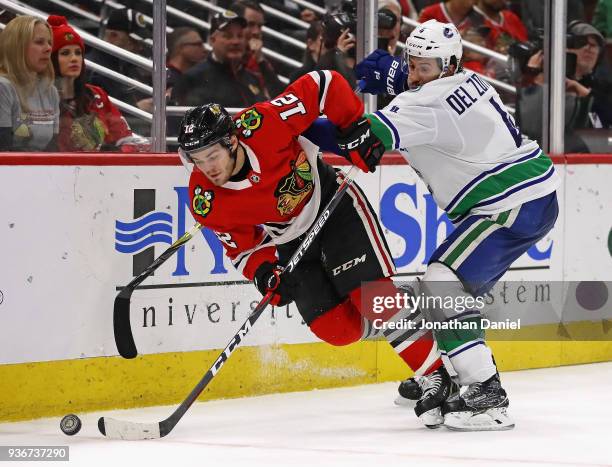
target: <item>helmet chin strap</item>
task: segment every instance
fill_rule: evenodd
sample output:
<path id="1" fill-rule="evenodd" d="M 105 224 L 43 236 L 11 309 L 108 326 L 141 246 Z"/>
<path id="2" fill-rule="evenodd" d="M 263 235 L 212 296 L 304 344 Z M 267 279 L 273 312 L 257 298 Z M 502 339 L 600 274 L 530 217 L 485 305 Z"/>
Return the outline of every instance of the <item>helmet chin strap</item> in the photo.
<path id="1" fill-rule="evenodd" d="M 449 64 L 445 66 L 444 64 L 444 60 L 442 58 L 438 58 L 440 66 L 441 72 L 438 77 L 438 79 L 444 77 L 444 75 L 448 72 Z"/>
<path id="2" fill-rule="evenodd" d="M 441 71 L 440 76 L 439 74 L 438 79 L 441 78 L 445 77 L 444 75 L 448 73 L 451 64 L 451 60 L 449 58 L 448 63 L 445 67 L 444 65 L 444 61 L 442 58 L 438 58 Z M 452 75 L 448 75 L 448 76 L 452 76 L 458 72 L 459 70 L 459 64 L 457 64 L 455 70 Z"/>

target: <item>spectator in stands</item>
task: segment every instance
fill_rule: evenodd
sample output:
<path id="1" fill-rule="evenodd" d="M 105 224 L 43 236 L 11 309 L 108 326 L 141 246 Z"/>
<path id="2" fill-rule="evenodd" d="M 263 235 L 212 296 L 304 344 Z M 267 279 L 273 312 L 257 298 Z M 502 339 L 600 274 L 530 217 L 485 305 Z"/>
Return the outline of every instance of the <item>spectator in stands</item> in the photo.
<path id="1" fill-rule="evenodd" d="M 440 0 L 411 0 L 411 2 L 417 12 L 417 16 L 427 7 L 436 4 Z"/>
<path id="2" fill-rule="evenodd" d="M 20 16 L 10 21 L 0 36 L 0 151 L 55 151 L 57 135 L 59 128 L 59 95 L 53 83 L 54 75 L 51 59 L 52 43 L 52 34 L 49 26 L 45 21 L 29 16 Z"/>
<path id="3" fill-rule="evenodd" d="M 399 16 L 401 21 L 401 16 L 405 16 L 417 20 L 417 13 L 415 8 L 411 0 L 397 0 L 401 10 L 400 11 L 401 15 Z M 380 2 L 379 5 L 380 8 Z"/>
<path id="4" fill-rule="evenodd" d="M 574 130 L 590 128 L 612 128 L 612 83 L 609 71 L 602 61 L 603 36 L 590 24 L 580 21 L 573 21 L 568 28 L 568 33 L 574 43 L 574 48 L 568 48 L 568 53 L 576 53 L 576 75 L 566 78 L 565 120 L 566 152 L 589 152 L 588 148 Z M 541 72 L 534 77 L 534 84 L 523 91 L 520 103 L 520 127 L 529 137 L 539 137 L 542 130 L 542 109 L 544 76 Z M 528 69 L 542 71 L 543 52 L 539 51 L 529 60 Z"/>
<path id="5" fill-rule="evenodd" d="M 194 106 L 210 102 L 216 102 L 225 107 L 232 107 L 243 108 L 257 102 L 265 100 L 265 95 L 256 75 L 245 69 L 242 63 L 245 51 L 245 30 L 247 23 L 244 18 L 231 11 L 215 14 L 212 19 L 209 40 L 212 50 L 206 61 L 194 67 L 184 74 L 174 87 L 172 93 L 172 100 L 180 105 Z"/>
<path id="6" fill-rule="evenodd" d="M 378 4 L 378 48 L 386 50 L 392 55 L 396 54 L 397 43 L 400 37 L 401 27 L 402 8 L 397 0 L 380 0 Z"/>
<path id="7" fill-rule="evenodd" d="M 256 2 L 248 0 L 241 0 L 233 3 L 230 9 L 238 15 L 246 19 L 247 25 L 245 32 L 245 38 L 247 42 L 244 63 L 245 68 L 256 75 L 267 99 L 269 99 L 281 93 L 285 86 L 279 79 L 273 66 L 266 58 L 263 53 L 263 36 L 262 31 L 265 24 L 265 18 L 264 11 L 260 5 Z"/>
<path id="8" fill-rule="evenodd" d="M 167 46 L 168 50 L 167 61 L 167 75 L 166 88 L 171 89 L 184 73 L 194 66 L 203 61 L 206 57 L 206 52 L 202 38 L 199 32 L 195 29 L 191 27 L 177 27 L 168 37 Z"/>
<path id="9" fill-rule="evenodd" d="M 574 78 L 577 83 L 589 90 L 593 101 L 590 123 L 595 128 L 612 128 L 612 79 L 609 66 L 604 59 L 604 53 L 605 39 L 593 25 L 580 21 L 573 21 L 568 27 L 568 31 L 574 42 L 573 48 L 568 47 L 567 52 L 576 54 L 576 73 Z"/>
<path id="10" fill-rule="evenodd" d="M 323 69 L 334 70 L 341 74 L 349 83 L 353 89 L 356 85 L 356 80 L 353 70 L 355 63 L 356 41 L 355 37 L 345 25 L 346 16 L 341 16 L 341 14 L 327 14 L 323 17 L 322 24 L 322 38 L 323 44 L 322 53 L 317 65 L 317 69 Z"/>
<path id="11" fill-rule="evenodd" d="M 447 23 L 451 22 L 456 26 L 461 34 L 470 28 L 473 24 L 470 19 L 475 13 L 474 6 L 477 0 L 446 0 L 429 6 L 423 9 L 419 17 L 418 21 L 422 23 L 430 19 L 435 19 L 440 22 Z"/>
<path id="12" fill-rule="evenodd" d="M 602 34 L 606 38 L 612 37 L 612 0 L 599 0 L 596 7 L 593 18 L 593 24 Z"/>
<path id="13" fill-rule="evenodd" d="M 132 131 L 118 109 L 113 105 L 102 88 L 86 83 L 84 60 L 84 42 L 63 16 L 50 16 L 48 20 L 53 34 L 53 48 L 51 58 L 54 68 L 57 86 L 60 96 L 60 125 L 58 141 L 58 149 L 63 152 L 94 151 L 104 150 L 132 152 L 136 150 Z"/>
<path id="14" fill-rule="evenodd" d="M 478 0 L 473 9 L 476 14 L 470 14 L 470 29 L 479 33 L 483 36 L 483 44 L 472 34 L 463 34 L 464 39 L 471 42 L 473 38 L 478 44 L 507 56 L 509 46 L 516 41 L 523 42 L 528 40 L 527 30 L 519 17 L 513 12 L 507 8 L 508 0 Z M 481 62 L 484 68 L 482 72 L 489 76 L 505 82 L 512 82 L 512 77 L 506 64 L 483 56 Z M 464 66 L 475 71 L 479 71 L 477 61 L 471 60 Z M 471 52 L 472 57 L 479 56 Z M 486 35 L 482 33 L 488 31 Z"/>
<path id="15" fill-rule="evenodd" d="M 291 83 L 303 75 L 317 69 L 317 64 L 321 55 L 322 49 L 322 29 L 320 21 L 313 21 L 310 25 L 306 33 L 306 49 L 304 53 L 303 64 L 301 67 L 292 72 L 289 78 Z"/>
<path id="16" fill-rule="evenodd" d="M 144 48 L 144 39 L 150 36 L 146 23 L 145 18 L 143 14 L 130 8 L 124 8 L 113 10 L 105 21 L 104 40 L 123 49 L 136 54 L 143 54 Z"/>
<path id="17" fill-rule="evenodd" d="M 485 21 L 485 25 L 491 27 L 492 41 L 493 48 L 500 53 L 507 54 L 509 45 L 514 41 L 519 41 L 523 42 L 528 40 L 528 34 L 525 26 L 519 17 L 507 8 L 507 0 L 478 0 L 473 9 L 483 17 Z"/>
<path id="18" fill-rule="evenodd" d="M 172 89 L 183 74 L 194 66 L 204 61 L 207 55 L 203 40 L 199 32 L 195 28 L 182 26 L 174 29 L 172 33 L 168 35 L 167 42 L 167 46 L 168 52 L 167 57 L 166 96 L 168 99 L 171 95 Z M 138 100 L 137 105 L 139 108 L 153 114 L 154 108 L 153 97 Z M 177 122 L 172 124 L 170 128 L 177 128 L 180 123 L 181 118 L 179 117 Z"/>
<path id="19" fill-rule="evenodd" d="M 311 24 L 316 21 L 320 21 L 321 15 L 314 9 L 302 6 L 291 1 L 299 10 L 299 18 L 303 21 Z M 326 8 L 326 2 L 323 0 L 312 0 L 308 2 L 321 8 Z M 279 2 L 275 7 L 283 7 L 286 5 L 281 5 Z M 285 11 L 289 14 L 293 13 L 290 11 Z"/>
<path id="20" fill-rule="evenodd" d="M 136 53 L 141 53 L 143 49 L 142 40 L 149 35 L 143 15 L 130 9 L 121 9 L 112 11 L 107 21 L 104 36 L 104 40 L 129 52 Z M 131 78 L 146 84 L 150 83 L 150 73 L 132 64 L 112 55 L 107 54 L 94 48 L 87 56 L 89 60 Z M 93 72 L 89 78 L 89 82 L 106 90 L 110 96 L 132 105 L 137 105 L 140 100 L 147 97 L 130 86 Z"/>
<path id="21" fill-rule="evenodd" d="M 305 22 L 311 24 L 316 21 L 320 20 L 320 15 L 316 12 L 313 10 L 309 8 L 302 8 L 300 12 L 300 19 Z"/>
<path id="22" fill-rule="evenodd" d="M 463 58 L 463 67 L 469 69 L 490 77 L 495 77 L 494 63 L 485 55 L 474 51 L 464 47 Z M 472 26 L 462 34 L 462 40 L 487 48 L 492 48 L 491 37 L 491 28 L 487 26 Z"/>

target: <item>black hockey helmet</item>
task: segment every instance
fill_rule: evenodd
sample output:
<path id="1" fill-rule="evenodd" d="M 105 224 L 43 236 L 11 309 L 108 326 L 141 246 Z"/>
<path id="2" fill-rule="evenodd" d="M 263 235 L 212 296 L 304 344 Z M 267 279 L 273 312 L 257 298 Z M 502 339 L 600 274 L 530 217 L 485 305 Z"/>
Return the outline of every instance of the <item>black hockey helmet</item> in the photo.
<path id="1" fill-rule="evenodd" d="M 220 142 L 225 146 L 229 148 L 231 146 L 230 137 L 234 128 L 233 120 L 227 111 L 221 106 L 215 103 L 211 103 L 193 108 L 187 111 L 182 121 L 178 141 L 181 149 L 188 154 L 192 152 L 200 150 Z"/>

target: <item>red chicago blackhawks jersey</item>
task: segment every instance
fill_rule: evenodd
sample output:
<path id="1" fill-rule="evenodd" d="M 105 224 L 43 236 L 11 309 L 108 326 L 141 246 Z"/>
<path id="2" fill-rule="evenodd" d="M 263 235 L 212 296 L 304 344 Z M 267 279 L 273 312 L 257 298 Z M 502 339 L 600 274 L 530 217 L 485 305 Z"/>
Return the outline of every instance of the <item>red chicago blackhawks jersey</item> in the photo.
<path id="1" fill-rule="evenodd" d="M 318 148 L 300 135 L 323 113 L 337 126 L 346 127 L 363 115 L 363 106 L 343 77 L 334 71 L 315 71 L 303 76 L 288 87 L 285 92 L 270 101 L 256 104 L 236 116 L 234 120 L 240 143 L 245 150 L 250 170 L 243 180 L 231 181 L 220 187 L 214 185 L 195 166 L 190 179 L 191 211 L 197 221 L 214 231 L 225 247 L 227 256 L 244 276 L 252 280 L 258 266 L 266 261 L 275 262 L 278 258 L 275 245 L 291 241 L 306 231 L 314 221 L 321 201 L 321 187 L 317 165 Z"/>

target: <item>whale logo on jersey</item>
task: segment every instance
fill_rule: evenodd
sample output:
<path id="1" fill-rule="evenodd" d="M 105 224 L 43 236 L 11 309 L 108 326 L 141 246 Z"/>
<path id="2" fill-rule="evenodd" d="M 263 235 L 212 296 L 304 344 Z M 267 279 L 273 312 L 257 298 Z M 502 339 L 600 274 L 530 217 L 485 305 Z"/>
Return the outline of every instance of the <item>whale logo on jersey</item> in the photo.
<path id="1" fill-rule="evenodd" d="M 209 190 L 203 191 L 200 186 L 196 186 L 194 190 L 194 196 L 192 200 L 192 206 L 195 213 L 205 217 L 209 214 L 212 209 L 212 202 L 214 198 L 214 192 Z"/>
<path id="2" fill-rule="evenodd" d="M 236 120 L 236 128 L 241 131 L 242 135 L 247 138 L 251 136 L 253 132 L 260 128 L 262 123 L 263 117 L 261 114 L 254 109 L 250 109 L 240 115 L 239 119 Z"/>
<path id="3" fill-rule="evenodd" d="M 288 216 L 292 214 L 298 206 L 304 203 L 310 196 L 314 186 L 311 167 L 304 152 L 301 150 L 296 160 L 290 162 L 291 172 L 280 180 L 275 190 L 274 195 L 278 198 L 277 209 L 282 216 Z"/>

